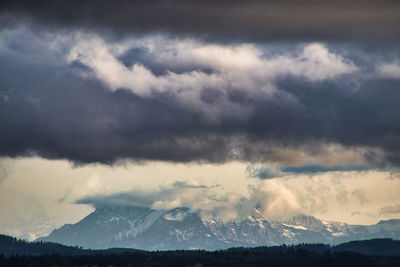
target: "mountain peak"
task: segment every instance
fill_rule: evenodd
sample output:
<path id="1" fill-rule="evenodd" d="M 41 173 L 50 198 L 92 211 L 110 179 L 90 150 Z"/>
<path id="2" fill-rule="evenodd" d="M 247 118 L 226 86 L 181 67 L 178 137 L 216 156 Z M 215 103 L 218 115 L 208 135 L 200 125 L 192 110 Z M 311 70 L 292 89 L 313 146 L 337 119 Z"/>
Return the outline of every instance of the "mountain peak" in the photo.
<path id="1" fill-rule="evenodd" d="M 80 246 L 87 248 L 99 248 L 122 247 L 149 250 L 194 249 L 221 249 L 236 246 L 257 246 L 305 243 L 334 243 L 358 239 L 364 239 L 380 237 L 400 238 L 400 220 L 383 221 L 373 226 L 358 226 L 329 222 L 324 222 L 312 216 L 298 215 L 285 222 L 269 221 L 263 217 L 262 212 L 255 210 L 253 214 L 245 218 L 225 221 L 212 218 L 201 218 L 198 213 L 192 211 L 188 208 L 180 207 L 169 210 L 153 210 L 149 208 L 123 206 L 125 207 L 100 207 L 83 219 L 75 224 L 66 225 L 53 231 L 50 235 L 38 240 L 55 242 L 67 245 Z"/>

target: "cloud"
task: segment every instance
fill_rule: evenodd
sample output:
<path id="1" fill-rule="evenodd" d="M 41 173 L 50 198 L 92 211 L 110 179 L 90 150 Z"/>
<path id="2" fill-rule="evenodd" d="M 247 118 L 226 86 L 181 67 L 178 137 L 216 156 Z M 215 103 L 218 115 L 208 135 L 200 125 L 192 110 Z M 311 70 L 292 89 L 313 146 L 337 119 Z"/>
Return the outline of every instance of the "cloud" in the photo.
<path id="1" fill-rule="evenodd" d="M 96 1 L 92 0 L 76 1 L 57 1 L 41 0 L 33 2 L 18 0 L 12 1 L 2 1 L 0 11 L 9 16 L 8 23 L 12 23 L 13 19 L 19 21 L 23 18 L 33 20 L 49 28 L 59 27 L 68 29 L 72 28 L 109 31 L 123 35 L 135 33 L 152 32 L 167 32 L 173 34 L 203 36 L 215 39 L 240 39 L 269 41 L 278 39 L 293 40 L 349 40 L 353 39 L 376 40 L 386 39 L 395 40 L 399 38 L 400 32 L 397 26 L 400 21 L 400 6 L 397 1 L 383 0 L 385 1 L 371 0 L 367 2 L 360 0 L 347 1 L 343 0 L 333 2 L 312 0 L 300 1 L 284 0 L 286 1 L 258 0 L 242 1 L 238 0 L 230 1 L 221 0 L 215 1 L 202 0 L 184 1 L 177 0 L 169 1 L 158 0 L 149 2 L 144 0 L 120 1 L 116 4 L 106 0 Z"/>
<path id="2" fill-rule="evenodd" d="M 354 172 L 367 171 L 373 169 L 373 167 L 366 165 L 353 165 L 347 164 L 341 165 L 337 165 L 309 164 L 303 164 L 305 165 L 291 166 L 283 166 L 263 165 L 259 166 L 255 165 L 250 165 L 246 168 L 246 172 L 248 175 L 250 177 L 262 179 L 268 179 L 280 177 L 300 174 L 313 175 L 328 172 L 345 172 L 356 171 Z M 356 196 L 360 196 L 359 192 L 355 192 Z"/>
<path id="3" fill-rule="evenodd" d="M 110 164 L 120 159 L 143 160 L 157 160 L 177 162 L 223 162 L 235 160 L 257 162 L 285 167 L 304 166 L 311 162 L 326 169 L 333 168 L 343 169 L 345 165 L 383 168 L 398 165 L 400 161 L 398 118 L 397 113 L 400 94 L 398 81 L 370 75 L 373 68 L 384 63 L 374 58 L 381 58 L 381 52 L 370 58 L 367 53 L 354 47 L 315 43 L 286 46 L 246 44 L 214 44 L 188 38 L 177 39 L 162 35 L 139 36 L 111 42 L 95 34 L 76 32 L 65 34 L 43 31 L 34 34 L 30 28 L 5 28 L 0 35 L 1 62 L 8 67 L 0 69 L 0 123 L 0 156 L 38 155 L 49 159 L 62 158 L 79 163 L 97 162 Z"/>
<path id="4" fill-rule="evenodd" d="M 5 179 L 6 179 L 8 175 L 8 171 L 7 170 L 4 166 L 0 165 L 0 183 Z"/>
<path id="5" fill-rule="evenodd" d="M 389 211 L 397 212 L 393 207 L 387 208 L 386 206 L 395 200 L 389 195 L 395 193 L 399 186 L 399 180 L 394 181 L 387 179 L 389 173 L 370 171 L 365 172 L 341 173 L 326 172 L 311 177 L 299 174 L 293 174 L 283 179 L 249 179 L 241 192 L 226 188 L 226 184 L 230 183 L 229 178 L 220 184 L 207 184 L 191 183 L 179 181 L 156 187 L 151 190 L 135 189 L 122 192 L 105 194 L 101 193 L 88 195 L 78 200 L 78 204 L 90 205 L 96 208 L 119 206 L 138 206 L 160 210 L 171 209 L 177 207 L 187 207 L 193 211 L 201 213 L 204 217 L 218 218 L 224 220 L 240 218 L 247 218 L 248 216 L 260 214 L 269 219 L 284 220 L 300 214 L 314 215 L 321 219 L 332 220 L 343 218 L 354 222 L 367 216 L 369 223 L 376 223 L 378 213 L 381 218 L 387 218 Z M 222 177 L 215 177 L 218 182 Z M 370 217 L 367 213 L 375 215 Z"/>
<path id="6" fill-rule="evenodd" d="M 400 205 L 396 204 L 395 205 L 389 206 L 385 206 L 380 209 L 379 215 L 384 215 L 399 214 L 400 212 Z"/>
<path id="7" fill-rule="evenodd" d="M 312 174 L 324 172 L 345 171 L 365 171 L 371 169 L 370 167 L 363 165 L 338 165 L 328 166 L 313 164 L 307 164 L 309 165 L 295 166 L 290 166 L 282 168 L 283 173 L 284 172 L 291 173 L 297 173 Z"/>
<path id="8" fill-rule="evenodd" d="M 400 64 L 395 62 L 393 63 L 387 63 L 379 65 L 377 69 L 378 75 L 379 75 L 385 78 L 400 79 Z"/>
<path id="9" fill-rule="evenodd" d="M 358 211 L 355 211 L 351 213 L 351 216 L 359 216 L 362 214 Z"/>
<path id="10" fill-rule="evenodd" d="M 248 165 L 246 169 L 246 172 L 249 177 L 263 179 L 267 179 L 279 177 L 285 175 L 281 170 L 279 167 L 273 166 L 265 166 L 257 167 Z"/>
<path id="11" fill-rule="evenodd" d="M 184 182 L 175 182 L 175 183 L 150 191 L 135 190 L 107 195 L 99 194 L 85 197 L 76 201 L 77 204 L 87 204 L 97 208 L 117 206 L 121 207 L 145 207 L 160 210 L 171 209 L 177 207 L 187 207 L 196 212 L 200 212 L 203 216 L 226 220 L 227 219 L 244 218 L 250 215 L 260 212 L 268 218 L 274 219 L 289 218 L 304 211 L 298 201 L 297 195 L 278 183 L 272 183 L 267 186 L 263 185 L 249 186 L 249 196 L 245 197 L 237 193 L 227 192 L 220 185 L 209 186 L 188 184 Z"/>
<path id="12" fill-rule="evenodd" d="M 96 78 L 104 83 L 113 91 L 123 88 L 131 90 L 134 94 L 144 97 L 149 97 L 155 94 L 166 93 L 177 98 L 180 103 L 198 112 L 205 113 L 208 119 L 217 120 L 221 116 L 233 113 L 247 115 L 250 107 L 229 100 L 229 95 L 233 92 L 244 92 L 252 98 L 267 96 L 277 91 L 274 82 L 278 77 L 292 76 L 300 77 L 313 82 L 336 78 L 357 71 L 357 67 L 349 60 L 338 54 L 331 53 L 327 47 L 322 44 L 315 43 L 304 46 L 301 50 L 283 55 L 273 55 L 263 56 L 263 50 L 251 45 L 226 46 L 205 44 L 191 40 L 174 40 L 163 38 L 148 38 L 144 40 L 137 40 L 125 41 L 130 45 L 124 49 L 107 45 L 102 39 L 89 36 L 79 36 L 76 44 L 72 48 L 68 56 L 68 62 L 79 62 L 92 70 Z M 159 65 L 168 67 L 163 73 L 157 75 L 141 63 L 135 62 L 129 67 L 117 58 L 128 49 L 139 48 L 153 61 Z M 187 71 L 174 72 L 174 67 Z"/>
<path id="13" fill-rule="evenodd" d="M 220 184 L 207 184 L 191 183 L 179 181 L 160 186 L 153 190 L 140 190 L 136 189 L 118 193 L 89 195 L 77 201 L 77 203 L 91 205 L 96 208 L 100 208 L 104 206 L 140 206 L 159 210 L 169 209 L 177 207 L 187 207 L 194 211 L 199 212 L 205 217 L 219 218 L 225 220 L 229 219 L 244 218 L 261 213 L 264 217 L 271 219 L 284 220 L 300 214 L 310 214 L 326 220 L 339 220 L 336 218 L 345 218 L 354 222 L 362 218 L 368 218 L 369 223 L 376 223 L 378 213 L 381 218 L 386 218 L 390 215 L 389 211 L 397 212 L 394 207 L 386 207 L 395 200 L 390 195 L 396 192 L 399 187 L 399 180 L 388 180 L 389 172 L 366 171 L 360 172 L 355 171 L 351 173 L 343 172 L 328 172 L 310 176 L 299 174 L 292 174 L 282 179 L 248 179 L 241 192 L 227 189 L 226 185 L 230 183 L 229 178 Z M 222 177 L 215 177 L 216 181 L 220 181 Z"/>
<path id="14" fill-rule="evenodd" d="M 354 190 L 351 194 L 358 199 L 361 205 L 362 205 L 369 201 L 369 199 L 364 191 L 360 189 L 355 189 L 357 190 Z"/>
<path id="15" fill-rule="evenodd" d="M 13 164 L 9 163 L 11 162 L 6 162 L 0 159 L 0 184 L 10 176 L 10 173 L 14 168 Z"/>
<path id="16" fill-rule="evenodd" d="M 106 206 L 136 206 L 157 209 L 169 209 L 177 207 L 189 207 L 195 210 L 210 208 L 210 205 L 214 205 L 218 202 L 224 201 L 223 198 L 217 200 L 216 193 L 212 190 L 219 187 L 218 185 L 210 186 L 190 184 L 181 181 L 177 181 L 172 184 L 167 185 L 151 191 L 135 190 L 107 195 L 99 194 L 85 197 L 75 202 L 78 204 L 89 204 L 96 208 L 100 208 Z"/>

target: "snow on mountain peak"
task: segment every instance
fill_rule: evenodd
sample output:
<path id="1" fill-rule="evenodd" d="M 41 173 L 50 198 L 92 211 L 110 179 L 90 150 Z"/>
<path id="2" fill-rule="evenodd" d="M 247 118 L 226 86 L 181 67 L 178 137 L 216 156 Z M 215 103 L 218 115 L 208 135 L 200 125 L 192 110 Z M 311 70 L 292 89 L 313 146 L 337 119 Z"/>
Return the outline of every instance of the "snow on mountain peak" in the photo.
<path id="1" fill-rule="evenodd" d="M 126 207 L 122 208 L 102 208 L 98 209 L 74 225 L 66 225 L 52 232 L 48 237 L 42 238 L 40 240 L 90 248 L 128 247 L 148 250 L 161 249 L 186 249 L 190 247 L 201 249 L 218 249 L 236 246 L 258 246 L 303 243 L 332 243 L 343 242 L 355 239 L 385 237 L 400 239 L 400 220 L 382 222 L 372 226 L 350 225 L 342 223 L 322 221 L 311 216 L 299 215 L 285 222 L 271 221 L 264 218 L 260 212 L 256 212 L 242 219 L 226 220 L 208 217 L 201 217 L 198 213 L 192 212 L 187 208 L 177 208 L 170 210 L 154 210 L 147 208 Z"/>
<path id="2" fill-rule="evenodd" d="M 184 211 L 180 210 L 181 211 L 169 212 L 164 214 L 163 218 L 169 221 L 183 221 L 188 215 L 188 211 Z"/>

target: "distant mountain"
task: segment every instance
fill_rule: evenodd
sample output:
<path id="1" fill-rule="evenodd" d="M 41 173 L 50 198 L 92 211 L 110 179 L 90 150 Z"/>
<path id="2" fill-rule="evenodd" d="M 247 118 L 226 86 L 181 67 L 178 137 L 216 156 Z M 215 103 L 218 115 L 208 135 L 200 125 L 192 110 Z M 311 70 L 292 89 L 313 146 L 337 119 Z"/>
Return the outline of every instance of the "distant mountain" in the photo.
<path id="1" fill-rule="evenodd" d="M 114 247 L 124 247 L 151 250 L 200 249 L 212 250 L 243 246 L 247 247 L 270 246 L 285 244 L 314 243 L 336 244 L 354 240 L 378 238 L 385 238 L 400 239 L 400 220 L 382 221 L 375 225 L 370 226 L 350 225 L 344 223 L 323 221 L 311 216 L 297 216 L 285 222 L 269 221 L 256 211 L 253 215 L 241 220 L 224 221 L 215 219 L 204 218 L 186 208 L 177 208 L 170 210 L 156 210 L 140 207 L 105 207 L 99 208 L 77 223 L 64 225 L 59 229 L 53 231 L 49 236 L 38 239 L 68 245 L 97 249 L 102 249 Z"/>
<path id="2" fill-rule="evenodd" d="M 147 208 L 135 207 L 127 207 L 121 208 L 114 207 L 110 208 L 99 208 L 77 223 L 72 225 L 68 223 L 59 229 L 55 230 L 47 237 L 37 239 L 41 241 L 47 241 L 61 243 L 67 245 L 77 245 L 86 248 L 100 249 L 114 247 L 121 247 L 138 248 L 148 250 L 196 249 L 205 249 L 226 248 L 232 246 L 229 242 L 225 242 L 217 239 L 208 227 L 204 225 L 200 217 L 195 213 L 190 212 L 188 208 L 178 208 L 167 211 L 152 210 Z"/>

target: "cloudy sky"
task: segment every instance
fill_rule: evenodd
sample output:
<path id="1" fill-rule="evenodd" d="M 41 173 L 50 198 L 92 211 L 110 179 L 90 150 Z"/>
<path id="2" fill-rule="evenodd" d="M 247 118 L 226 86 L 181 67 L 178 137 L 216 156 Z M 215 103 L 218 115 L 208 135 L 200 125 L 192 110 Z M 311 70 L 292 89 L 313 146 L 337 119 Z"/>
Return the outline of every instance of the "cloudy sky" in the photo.
<path id="1" fill-rule="evenodd" d="M 400 2 L 391 0 L 305 1 L 240 0 L 100 1 L 14 1 L 0 2 L 0 233 L 33 239 L 67 223 L 74 223 L 101 205 L 137 205 L 160 209 L 185 206 L 209 216 L 230 219 L 246 216 L 256 207 L 262 209 L 266 218 L 282 220 L 298 214 L 309 214 L 318 218 L 356 224 L 373 224 L 383 219 L 400 218 L 400 55 Z"/>

